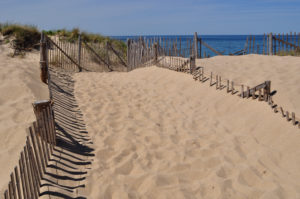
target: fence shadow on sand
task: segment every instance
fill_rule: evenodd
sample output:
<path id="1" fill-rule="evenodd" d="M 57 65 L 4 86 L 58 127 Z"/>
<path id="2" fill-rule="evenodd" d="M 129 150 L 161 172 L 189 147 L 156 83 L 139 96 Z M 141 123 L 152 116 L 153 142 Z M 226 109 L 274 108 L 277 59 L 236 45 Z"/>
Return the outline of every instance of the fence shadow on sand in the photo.
<path id="1" fill-rule="evenodd" d="M 52 98 L 54 102 L 53 108 L 56 124 L 56 139 L 57 145 L 54 149 L 41 185 L 41 189 L 40 196 L 45 196 L 51 198 L 58 198 L 75 199 L 84 198 L 81 192 L 85 186 L 84 182 L 86 174 L 90 168 L 92 159 L 94 155 L 91 146 L 92 143 L 85 126 L 82 116 L 83 116 L 74 97 L 74 81 L 72 77 L 72 73 L 68 73 L 54 69 L 49 69 L 51 80 L 49 83 L 49 88 L 52 94 Z"/>

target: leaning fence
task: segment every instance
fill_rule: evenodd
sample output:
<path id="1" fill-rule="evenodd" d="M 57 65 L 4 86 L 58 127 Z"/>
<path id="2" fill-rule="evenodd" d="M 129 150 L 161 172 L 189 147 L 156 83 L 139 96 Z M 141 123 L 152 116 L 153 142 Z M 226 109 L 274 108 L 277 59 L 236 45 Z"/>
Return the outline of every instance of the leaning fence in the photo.
<path id="1" fill-rule="evenodd" d="M 53 150 L 56 145 L 56 134 L 54 114 L 52 107 L 52 94 L 51 89 L 52 83 L 50 75 L 48 71 L 48 64 L 46 43 L 42 35 L 40 44 L 41 48 L 40 52 L 41 56 L 40 61 L 41 69 L 41 77 L 42 81 L 48 84 L 50 100 L 45 100 L 37 101 L 32 104 L 36 119 L 27 130 L 26 142 L 21 152 L 17 166 L 15 166 L 13 171 L 10 175 L 10 180 L 7 188 L 4 192 L 4 199 L 37 199 L 40 194 L 41 181 L 46 171 L 47 166 L 51 156 L 53 154 Z"/>
<path id="2" fill-rule="evenodd" d="M 4 198 L 7 199 L 31 199 L 31 198 L 35 199 L 39 197 L 40 191 L 41 181 L 46 171 L 46 168 L 50 159 L 51 154 L 53 153 L 53 149 L 56 144 L 56 139 L 54 119 L 53 111 L 51 105 L 51 101 L 38 101 L 33 104 L 36 119 L 27 130 L 26 143 L 23 149 L 20 154 L 20 158 L 17 166 L 15 166 L 13 171 L 10 175 L 10 181 L 7 189 L 4 193 Z"/>

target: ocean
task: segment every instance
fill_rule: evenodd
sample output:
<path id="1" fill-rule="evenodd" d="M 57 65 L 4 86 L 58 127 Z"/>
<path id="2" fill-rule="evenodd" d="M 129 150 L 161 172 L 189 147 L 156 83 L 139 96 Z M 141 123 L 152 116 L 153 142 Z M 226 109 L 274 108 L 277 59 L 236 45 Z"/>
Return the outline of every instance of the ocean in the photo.
<path id="1" fill-rule="evenodd" d="M 246 47 L 246 43 L 248 35 L 199 35 L 197 36 L 203 40 L 203 41 L 216 50 L 220 52 L 224 55 L 228 55 L 244 49 Z M 165 38 L 166 40 L 170 39 L 171 40 L 177 40 L 179 43 L 179 38 L 181 38 L 181 48 L 185 48 L 189 45 L 189 41 L 193 39 L 193 35 L 148 35 L 146 36 L 142 36 L 143 38 L 148 39 L 154 39 Z M 254 53 L 262 54 L 263 52 L 263 40 L 264 36 L 262 35 L 255 35 Z M 112 38 L 126 42 L 128 38 L 129 39 L 136 39 L 140 37 L 138 36 L 112 36 Z M 202 46 L 202 52 L 211 57 L 217 55 L 217 54 L 208 48 L 204 46 Z M 252 39 L 251 45 L 253 46 L 253 41 Z M 177 48 L 179 48 L 179 44 L 178 43 Z"/>

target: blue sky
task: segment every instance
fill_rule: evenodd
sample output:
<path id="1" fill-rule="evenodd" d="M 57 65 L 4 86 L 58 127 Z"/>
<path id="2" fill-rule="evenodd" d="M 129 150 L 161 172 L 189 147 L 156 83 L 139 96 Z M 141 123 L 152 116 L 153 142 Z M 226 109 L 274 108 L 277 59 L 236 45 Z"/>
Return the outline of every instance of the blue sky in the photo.
<path id="1" fill-rule="evenodd" d="M 193 32 L 198 32 L 198 34 L 258 34 L 266 32 L 286 32 L 295 31 L 300 32 L 300 0 L 146 0 L 111 0 L 107 1 L 95 0 L 0 0 L 0 22 L 14 22 L 37 25 L 39 29 L 53 29 L 78 27 L 88 32 L 101 33 L 105 35 L 134 35 L 157 34 L 193 34 Z"/>

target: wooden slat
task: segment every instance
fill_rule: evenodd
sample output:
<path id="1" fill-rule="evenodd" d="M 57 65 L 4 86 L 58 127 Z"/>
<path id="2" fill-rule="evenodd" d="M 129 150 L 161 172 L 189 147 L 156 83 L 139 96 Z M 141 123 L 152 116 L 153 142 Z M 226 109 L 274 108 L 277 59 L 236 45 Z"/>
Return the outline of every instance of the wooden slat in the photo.
<path id="1" fill-rule="evenodd" d="M 127 65 L 125 61 L 123 60 L 119 54 L 113 47 L 110 43 L 108 43 L 110 48 L 111 48 L 111 49 L 119 59 L 122 63 L 123 65 L 127 67 Z"/>
<path id="2" fill-rule="evenodd" d="M 218 89 L 218 75 L 216 75 L 216 89 Z"/>
<path id="3" fill-rule="evenodd" d="M 284 116 L 285 118 L 285 115 L 282 107 L 279 108 L 283 118 Z"/>
<path id="4" fill-rule="evenodd" d="M 89 44 L 84 41 L 84 43 L 88 50 L 92 52 L 96 57 L 108 67 L 108 69 L 110 69 L 110 65 L 103 59 L 99 56 Z"/>
<path id="5" fill-rule="evenodd" d="M 53 150 L 52 147 L 52 143 L 51 145 L 52 141 L 50 133 L 50 130 L 48 125 L 47 118 L 46 110 L 44 108 L 42 111 L 44 123 L 45 125 L 44 127 L 46 131 L 47 141 L 48 145 L 49 143 L 50 149 L 50 153 L 51 155 L 53 151 L 51 150 Z"/>
<path id="6" fill-rule="evenodd" d="M 262 99 L 261 100 L 262 96 L 262 92 L 260 88 L 259 90 L 259 94 L 258 98 L 260 102 Z"/>
<path id="7" fill-rule="evenodd" d="M 252 37 L 253 36 L 249 35 L 249 40 L 247 41 L 249 45 L 248 46 L 248 54 L 251 54 L 251 47 L 252 41 L 251 42 L 252 38 Z"/>
<path id="8" fill-rule="evenodd" d="M 241 97 L 244 98 L 244 85 L 241 85 Z"/>
<path id="9" fill-rule="evenodd" d="M 8 191 L 7 189 L 4 193 L 4 199 L 9 199 Z"/>
<path id="10" fill-rule="evenodd" d="M 45 164 L 43 165 L 44 167 L 43 169 L 45 173 L 45 169 L 48 163 L 48 161 L 50 158 L 49 154 L 47 152 L 47 144 L 45 140 L 46 139 L 44 139 L 40 136 L 37 137 L 39 141 L 38 143 L 40 142 L 43 155 L 40 157 L 43 157 L 44 161 Z M 36 123 L 32 123 L 34 124 L 35 132 L 38 132 L 37 124 Z M 39 131 L 39 135 L 41 135 L 41 131 Z"/>
<path id="11" fill-rule="evenodd" d="M 25 166 L 26 170 L 26 175 L 28 190 L 28 198 L 34 198 L 34 188 L 32 180 L 32 178 L 30 170 L 29 161 L 28 163 L 27 147 L 24 147 L 24 155 L 23 158 L 24 162 L 23 162 Z M 21 158 L 22 156 L 23 154 L 21 154 Z"/>
<path id="12" fill-rule="evenodd" d="M 234 82 L 232 80 L 231 85 L 231 93 L 233 96 L 234 92 Z"/>
<path id="13" fill-rule="evenodd" d="M 76 62 L 66 53 L 53 41 L 49 38 L 47 39 L 59 50 L 60 50 L 61 53 L 65 55 L 68 59 L 70 59 L 72 63 L 78 67 L 79 70 L 81 67 L 78 63 L 77 65 L 77 62 Z"/>
<path id="14" fill-rule="evenodd" d="M 250 96 L 250 90 L 249 86 L 247 86 L 246 97 L 249 98 Z"/>
<path id="15" fill-rule="evenodd" d="M 34 135 L 33 130 L 34 128 L 33 127 L 29 127 L 29 132 L 31 140 L 31 141 L 34 151 L 36 159 L 37 166 L 38 168 L 37 167 L 39 179 L 40 181 L 43 177 L 41 165 L 42 163 L 41 158 L 39 156 L 38 147 L 36 145 L 36 141 L 35 139 L 37 135 Z"/>
<path id="16" fill-rule="evenodd" d="M 262 52 L 264 56 L 265 54 L 265 34 L 264 32 L 263 41 L 263 52 Z"/>
<path id="17" fill-rule="evenodd" d="M 13 190 L 12 186 L 12 182 L 10 181 L 8 185 L 9 198 L 12 199 L 14 199 Z"/>
<path id="18" fill-rule="evenodd" d="M 15 198 L 16 199 L 17 197 L 16 187 L 14 175 L 12 172 L 10 175 L 11 180 L 12 192 L 13 198 Z"/>
<path id="19" fill-rule="evenodd" d="M 293 44 L 288 42 L 289 41 L 285 41 L 279 38 L 275 37 L 274 38 L 274 39 L 284 44 L 286 44 L 286 46 L 294 47 L 296 49 L 300 49 L 300 47 L 297 46 Z"/>
<path id="20" fill-rule="evenodd" d="M 27 136 L 26 144 L 25 148 L 26 148 L 25 152 L 25 156 L 28 162 L 28 166 L 30 171 L 30 176 L 32 184 L 33 192 L 33 198 L 38 198 L 39 187 L 38 186 L 36 177 L 36 173 L 33 167 L 33 164 L 32 159 L 30 153 L 30 146 L 29 141 Z"/>
<path id="21" fill-rule="evenodd" d="M 252 44 L 253 48 L 252 46 L 252 52 L 255 53 L 254 50 L 255 52 L 255 36 L 253 34 L 253 46 Z"/>
<path id="22" fill-rule="evenodd" d="M 230 91 L 229 84 L 229 80 L 227 80 L 227 93 L 231 92 Z"/>
<path id="23" fill-rule="evenodd" d="M 202 44 L 218 55 L 222 55 L 223 54 L 218 51 L 214 49 L 206 43 L 207 42 L 202 41 Z"/>
<path id="24" fill-rule="evenodd" d="M 292 121 L 293 125 L 296 125 L 295 113 L 293 111 L 292 113 Z"/>
<path id="25" fill-rule="evenodd" d="M 27 172 L 27 166 L 25 162 L 24 153 L 22 150 L 21 154 L 20 169 L 21 167 L 23 171 L 24 181 L 24 186 L 26 198 L 25 196 L 23 197 L 27 199 L 31 197 L 30 195 L 31 191 L 31 189 L 30 184 Z"/>
<path id="26" fill-rule="evenodd" d="M 37 131 L 37 124 L 35 121 L 33 124 L 33 132 L 35 135 L 37 145 L 37 149 L 39 153 L 40 160 L 41 162 L 42 172 L 45 173 L 45 167 L 46 169 L 45 163 L 46 165 L 45 158 L 45 154 L 43 152 L 43 147 L 41 145 L 41 141 L 40 137 L 41 138 L 39 133 Z"/>
<path id="27" fill-rule="evenodd" d="M 53 131 L 54 142 L 54 146 L 56 146 L 56 135 L 55 122 L 54 113 L 52 109 L 51 104 L 48 108 L 49 113 L 50 115 L 51 123 Z"/>
<path id="28" fill-rule="evenodd" d="M 20 175 L 21 179 L 22 187 L 23 198 L 26 199 L 27 199 L 27 186 L 25 180 L 24 168 L 22 163 L 21 159 L 19 159 L 19 163 Z"/>
<path id="29" fill-rule="evenodd" d="M 54 144 L 54 138 L 55 140 L 54 135 L 54 129 L 51 127 L 53 127 L 52 125 L 50 113 L 49 108 L 49 107 L 48 105 L 45 109 L 45 112 L 47 125 L 49 129 L 49 136 L 51 140 L 51 146 L 55 145 Z"/>
<path id="30" fill-rule="evenodd" d="M 272 96 L 269 96 L 268 100 L 268 104 L 271 106 L 273 106 L 273 103 Z"/>
<path id="31" fill-rule="evenodd" d="M 29 146 L 29 157 L 31 161 L 32 167 L 32 168 L 34 172 L 33 175 L 34 173 L 35 182 L 38 194 L 40 194 L 40 192 L 39 187 L 41 186 L 41 182 L 38 175 L 37 161 L 37 157 L 35 157 L 32 146 Z"/>
<path id="32" fill-rule="evenodd" d="M 18 170 L 17 166 L 16 168 L 15 166 L 14 171 L 16 182 L 16 187 L 17 191 L 18 199 L 22 199 L 21 191 L 20 182 L 20 178 Z"/>

